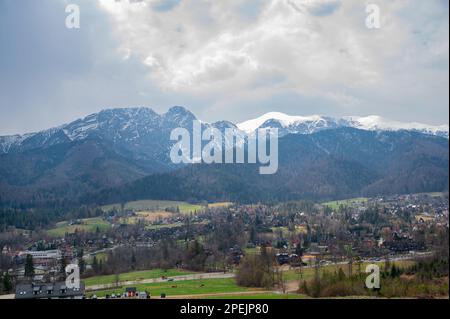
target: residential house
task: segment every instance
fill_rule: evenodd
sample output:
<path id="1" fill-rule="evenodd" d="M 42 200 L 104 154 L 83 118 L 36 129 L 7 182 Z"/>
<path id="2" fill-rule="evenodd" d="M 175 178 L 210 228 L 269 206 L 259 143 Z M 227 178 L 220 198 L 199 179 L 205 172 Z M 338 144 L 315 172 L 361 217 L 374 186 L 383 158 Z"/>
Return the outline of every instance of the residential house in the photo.
<path id="1" fill-rule="evenodd" d="M 34 283 L 30 284 L 19 284 L 16 288 L 15 299 L 83 299 L 85 291 L 85 286 L 84 282 L 80 282 L 80 288 L 71 288 L 67 287 L 65 282 L 57 282 L 55 283 L 46 283 L 38 284 Z"/>

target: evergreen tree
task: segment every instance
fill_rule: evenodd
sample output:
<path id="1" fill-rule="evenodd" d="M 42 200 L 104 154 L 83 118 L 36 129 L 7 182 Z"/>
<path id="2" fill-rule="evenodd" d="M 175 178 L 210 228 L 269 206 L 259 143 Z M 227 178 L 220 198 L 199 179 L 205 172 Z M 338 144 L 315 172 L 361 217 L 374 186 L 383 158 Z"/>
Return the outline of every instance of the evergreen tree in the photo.
<path id="1" fill-rule="evenodd" d="M 131 261 L 131 267 L 133 271 L 134 269 L 135 271 L 136 267 L 137 262 L 136 257 L 134 253 L 134 251 L 132 252 Z"/>
<path id="2" fill-rule="evenodd" d="M 102 273 L 103 269 L 103 260 L 101 259 L 100 258 L 99 263 L 98 269 L 99 273 Z"/>
<path id="3" fill-rule="evenodd" d="M 346 279 L 346 276 L 342 268 L 340 267 L 338 271 L 337 276 L 339 281 L 342 281 Z"/>
<path id="4" fill-rule="evenodd" d="M 8 293 L 9 292 L 12 290 L 12 283 L 11 278 L 8 272 L 7 271 L 4 275 L 2 280 L 3 290 Z"/>
<path id="5" fill-rule="evenodd" d="M 95 274 L 98 274 L 99 270 L 99 266 L 98 261 L 96 256 L 94 255 L 93 259 L 92 266 L 93 269 Z"/>
<path id="6" fill-rule="evenodd" d="M 61 276 L 64 281 L 66 278 L 66 268 L 67 264 L 65 259 L 64 256 L 61 260 L 60 271 Z"/>
<path id="7" fill-rule="evenodd" d="M 80 274 L 83 274 L 85 271 L 85 262 L 83 258 L 84 253 L 83 249 L 80 249 L 78 253 L 78 265 L 80 272 Z"/>
<path id="8" fill-rule="evenodd" d="M 33 277 L 35 272 L 34 267 L 33 259 L 32 255 L 28 254 L 27 256 L 26 254 L 25 265 L 25 277 L 31 278 Z"/>

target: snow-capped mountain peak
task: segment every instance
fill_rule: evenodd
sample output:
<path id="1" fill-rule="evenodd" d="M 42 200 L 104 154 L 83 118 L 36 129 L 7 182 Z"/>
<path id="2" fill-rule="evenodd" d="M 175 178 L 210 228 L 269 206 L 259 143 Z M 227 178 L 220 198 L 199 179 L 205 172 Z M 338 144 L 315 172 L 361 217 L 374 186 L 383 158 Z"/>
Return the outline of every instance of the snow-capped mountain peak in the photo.
<path id="1" fill-rule="evenodd" d="M 309 134 L 323 130 L 342 127 L 350 127 L 372 131 L 393 131 L 404 130 L 420 132 L 426 134 L 434 135 L 449 138 L 449 125 L 430 125 L 413 122 L 402 122 L 386 119 L 380 116 L 373 115 L 365 117 L 353 116 L 349 116 L 341 118 L 334 118 L 317 115 L 307 116 L 293 116 L 278 112 L 271 112 L 254 119 L 243 122 L 237 125 L 238 128 L 247 133 L 251 133 L 260 128 L 275 127 L 279 128 L 281 135 L 292 134 Z"/>
<path id="2" fill-rule="evenodd" d="M 382 117 L 374 115 L 365 117 L 345 117 L 344 119 L 350 122 L 351 126 L 357 128 L 367 130 L 374 130 L 376 131 L 381 130 L 392 131 L 401 130 L 405 130 L 416 131 L 434 135 L 444 136 L 446 132 L 448 138 L 449 126 L 447 125 L 430 125 L 414 122 L 402 122 L 386 119 Z"/>
<path id="3" fill-rule="evenodd" d="M 166 149 L 169 142 L 170 131 L 177 127 L 191 128 L 195 115 L 185 108 L 178 106 L 172 108 L 163 114 L 159 114 L 146 107 L 108 109 L 64 125 L 39 132 L 22 135 L 0 136 L 0 154 L 23 151 L 63 143 L 81 141 L 90 138 L 110 141 L 125 148 L 139 145 L 142 150 L 152 151 L 157 148 L 162 148 Z M 375 115 L 364 117 L 355 116 L 351 117 L 335 118 L 317 115 L 307 116 L 293 116 L 278 112 L 270 112 L 259 117 L 236 125 L 230 122 L 222 121 L 210 124 L 202 121 L 202 127 L 214 127 L 218 129 L 224 134 L 226 128 L 230 128 L 243 138 L 245 134 L 252 134 L 256 129 L 274 127 L 279 129 L 279 136 L 290 134 L 310 134 L 321 131 L 343 127 L 351 127 L 364 130 L 377 131 L 388 131 L 407 130 L 449 138 L 449 125 L 436 126 L 417 123 L 409 123 L 390 120 Z M 231 141 L 225 141 L 226 145 Z"/>
<path id="4" fill-rule="evenodd" d="M 263 115 L 261 117 L 243 122 L 237 125 L 239 129 L 247 133 L 253 132 L 257 129 L 264 125 L 267 121 L 276 121 L 280 123 L 284 127 L 288 127 L 298 123 L 311 122 L 315 122 L 323 120 L 322 116 L 317 115 L 307 116 L 306 117 L 302 116 L 292 116 L 279 112 L 271 112 Z"/>

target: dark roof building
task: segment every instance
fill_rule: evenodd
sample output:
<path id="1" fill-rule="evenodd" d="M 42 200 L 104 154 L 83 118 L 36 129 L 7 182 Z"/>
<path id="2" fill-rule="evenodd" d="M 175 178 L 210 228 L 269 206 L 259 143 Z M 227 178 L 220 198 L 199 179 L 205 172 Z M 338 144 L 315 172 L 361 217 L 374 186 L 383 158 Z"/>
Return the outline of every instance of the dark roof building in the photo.
<path id="1" fill-rule="evenodd" d="M 17 285 L 16 289 L 15 298 L 18 299 L 82 299 L 84 295 L 85 291 L 85 286 L 84 282 L 80 282 L 80 288 L 67 288 L 65 282 L 55 282 L 57 283 L 21 284 Z"/>
<path id="2" fill-rule="evenodd" d="M 127 297 L 135 297 L 137 294 L 137 289 L 134 287 L 127 287 L 125 290 Z"/>

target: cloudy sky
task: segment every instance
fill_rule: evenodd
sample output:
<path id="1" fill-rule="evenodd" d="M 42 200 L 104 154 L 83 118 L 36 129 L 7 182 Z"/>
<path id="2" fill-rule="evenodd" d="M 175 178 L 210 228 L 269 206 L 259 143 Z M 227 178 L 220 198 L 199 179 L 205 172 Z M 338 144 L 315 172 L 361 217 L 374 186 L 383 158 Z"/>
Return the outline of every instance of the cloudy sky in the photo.
<path id="1" fill-rule="evenodd" d="M 448 0 L 142 0 L 0 0 L 0 134 L 4 135 L 38 130 L 58 125 L 106 108 L 137 106 L 147 106 L 164 113 L 172 105 L 185 105 L 204 121 L 227 120 L 239 122 L 274 110 L 294 115 L 321 114 L 335 116 L 375 114 L 401 121 L 413 121 L 434 124 L 448 124 L 449 108 L 449 15 Z M 66 29 L 66 6 L 71 3 L 79 5 L 81 10 L 81 29 Z M 381 29 L 366 28 L 367 3 L 376 3 L 381 10 Z"/>

